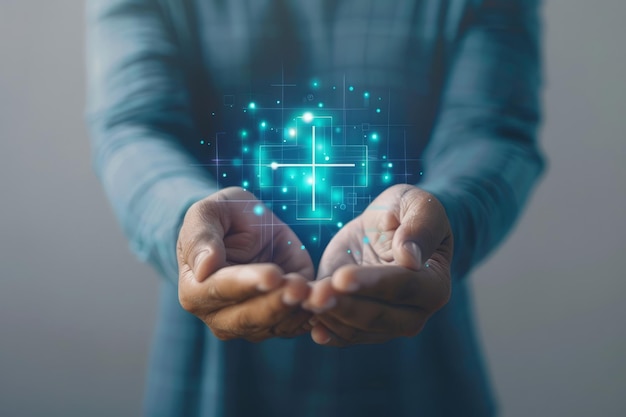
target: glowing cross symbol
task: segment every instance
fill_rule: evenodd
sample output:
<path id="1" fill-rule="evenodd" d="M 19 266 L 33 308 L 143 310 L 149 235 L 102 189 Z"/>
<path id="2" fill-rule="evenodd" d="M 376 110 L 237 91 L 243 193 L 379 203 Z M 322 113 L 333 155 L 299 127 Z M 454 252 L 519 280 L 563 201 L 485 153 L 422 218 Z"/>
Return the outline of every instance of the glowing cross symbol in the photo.
<path id="1" fill-rule="evenodd" d="M 309 139 L 308 129 L 301 132 L 297 129 L 288 129 L 289 136 L 296 142 L 283 145 L 261 145 L 260 150 L 260 158 L 259 162 L 261 187 L 272 186 L 276 191 L 271 195 L 274 201 L 287 198 L 289 189 L 295 188 L 298 195 L 310 185 L 310 205 L 299 197 L 295 197 L 296 207 L 296 219 L 301 220 L 332 220 L 332 205 L 333 195 L 337 194 L 334 190 L 339 188 L 339 195 L 343 196 L 343 188 L 363 187 L 367 185 L 367 147 L 363 145 L 332 145 L 332 117 L 315 117 L 310 113 L 306 113 L 302 116 L 295 119 L 310 126 L 310 146 L 298 146 L 298 140 Z M 281 172 L 282 181 L 278 183 L 274 180 L 277 172 Z M 354 168 L 338 172 L 333 168 Z M 310 178 L 306 173 L 310 171 Z"/>
<path id="2" fill-rule="evenodd" d="M 309 164 L 281 164 L 273 162 L 268 166 L 275 170 L 287 167 L 310 167 L 312 170 L 312 176 L 310 181 L 312 188 L 312 206 L 311 210 L 315 213 L 316 209 L 316 168 L 320 167 L 332 167 L 336 168 L 347 167 L 356 167 L 355 163 L 336 164 L 316 163 L 316 126 L 312 126 L 311 139 L 312 137 L 312 162 Z"/>

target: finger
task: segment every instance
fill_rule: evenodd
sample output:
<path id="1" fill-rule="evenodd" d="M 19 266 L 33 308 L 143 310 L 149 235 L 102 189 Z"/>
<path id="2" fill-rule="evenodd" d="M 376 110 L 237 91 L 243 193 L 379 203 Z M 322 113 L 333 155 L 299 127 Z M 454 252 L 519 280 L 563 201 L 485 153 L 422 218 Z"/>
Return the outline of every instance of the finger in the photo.
<path id="1" fill-rule="evenodd" d="M 345 347 L 357 344 L 370 344 L 383 343 L 391 339 L 388 335 L 372 334 L 348 327 L 339 322 L 331 318 L 327 317 L 317 323 L 311 331 L 311 336 L 314 342 L 321 345 L 332 347 Z"/>
<path id="2" fill-rule="evenodd" d="M 290 276 L 284 286 L 266 294 L 257 296 L 240 303 L 225 307 L 217 311 L 210 320 L 210 327 L 219 338 L 240 337 L 247 338 L 261 334 L 267 337 L 272 336 L 276 326 L 287 319 L 289 321 L 280 328 L 282 337 L 288 335 L 283 329 L 299 329 L 304 322 L 303 316 L 296 315 L 289 318 L 294 312 L 300 309 L 298 305 L 289 305 L 284 303 L 284 294 L 288 292 L 301 295 L 300 302 L 308 295 L 309 287 L 305 278 Z"/>
<path id="3" fill-rule="evenodd" d="M 330 241 L 324 251 L 320 261 L 317 276 L 318 280 L 329 277 L 335 271 L 340 267 L 344 265 L 357 263 L 354 252 L 346 249 L 352 247 L 360 247 L 361 243 L 353 234 L 348 231 L 357 230 L 360 228 L 360 218 L 357 218 L 343 227 Z"/>
<path id="4" fill-rule="evenodd" d="M 413 306 L 433 311 L 442 307 L 449 298 L 450 286 L 445 274 L 441 274 L 431 268 L 415 271 L 395 265 L 363 266 L 350 265 L 341 268 L 332 276 L 331 281 L 332 288 L 337 292 L 365 297 L 395 305 Z"/>
<path id="5" fill-rule="evenodd" d="M 392 244 L 392 250 L 394 258 L 399 265 L 418 271 L 430 257 L 449 239 L 451 244 L 451 234 L 447 216 L 444 208 L 433 195 L 414 187 L 410 187 L 402 195 L 400 203 L 400 224 L 394 236 Z M 451 247 L 448 254 L 451 259 Z"/>
<path id="6" fill-rule="evenodd" d="M 185 216 L 184 222 L 179 234 L 177 247 L 179 268 L 182 270 L 184 266 L 188 266 L 197 282 L 202 282 L 218 269 L 225 264 L 226 254 L 223 239 L 225 232 L 225 220 L 217 201 L 219 192 L 208 198 L 196 203 L 190 207 Z"/>
<path id="7" fill-rule="evenodd" d="M 322 320 L 327 319 L 332 319 L 348 328 L 365 332 L 387 335 L 394 337 L 404 336 L 409 337 L 417 335 L 423 326 L 427 317 L 423 309 L 404 306 L 391 306 L 385 303 L 355 296 L 344 295 L 338 297 L 338 305 L 320 316 Z M 335 332 L 345 339 L 345 335 Z"/>
<path id="8" fill-rule="evenodd" d="M 286 273 L 297 273 L 310 281 L 314 279 L 315 270 L 309 253 L 301 241 L 290 227 L 274 216 L 273 218 L 274 232 L 273 244 L 270 248 L 272 252 L 271 257 L 274 263 L 280 265 Z"/>
<path id="9" fill-rule="evenodd" d="M 337 292 L 333 289 L 330 277 L 312 283 L 310 295 L 302 305 L 303 308 L 314 313 L 319 314 L 332 308 L 336 305 L 337 301 L 335 296 Z"/>
<path id="10" fill-rule="evenodd" d="M 189 312 L 201 311 L 208 313 L 228 305 L 239 302 L 279 287 L 284 281 L 283 272 L 279 267 L 273 264 L 255 264 L 251 265 L 239 265 L 221 268 L 204 282 L 191 281 L 181 282 L 179 286 L 179 298 L 182 306 Z"/>

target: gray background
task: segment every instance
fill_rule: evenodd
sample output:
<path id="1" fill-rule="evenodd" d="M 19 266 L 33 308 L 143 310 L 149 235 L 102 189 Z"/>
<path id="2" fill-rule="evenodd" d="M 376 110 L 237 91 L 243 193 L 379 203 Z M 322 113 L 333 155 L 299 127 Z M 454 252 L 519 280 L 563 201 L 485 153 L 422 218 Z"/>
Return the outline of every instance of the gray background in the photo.
<path id="1" fill-rule="evenodd" d="M 83 58 L 83 5 L 79 0 L 32 1 L 0 0 L 0 416 L 102 416 L 139 414 L 144 370 L 155 311 L 157 276 L 133 259 L 90 168 L 88 141 L 83 123 L 84 89 Z M 547 27 L 546 47 L 548 86 L 545 97 L 547 117 L 542 140 L 550 160 L 550 170 L 513 235 L 491 260 L 475 273 L 474 283 L 481 329 L 490 367 L 498 389 L 504 417 L 551 416 L 626 416 L 626 331 L 625 327 L 626 253 L 626 80 L 625 27 L 626 1 L 549 0 L 545 12 Z"/>

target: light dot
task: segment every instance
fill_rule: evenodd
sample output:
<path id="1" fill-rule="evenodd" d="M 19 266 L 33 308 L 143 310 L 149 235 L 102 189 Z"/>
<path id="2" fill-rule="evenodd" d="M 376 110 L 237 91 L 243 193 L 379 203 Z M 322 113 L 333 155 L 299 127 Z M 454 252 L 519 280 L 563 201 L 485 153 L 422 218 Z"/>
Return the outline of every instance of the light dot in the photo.
<path id="1" fill-rule="evenodd" d="M 276 162 L 272 162 L 270 165 L 271 169 L 276 170 L 278 169 L 278 163 Z"/>
<path id="2" fill-rule="evenodd" d="M 342 222 L 338 222 L 337 225 L 338 228 L 342 228 L 343 227 L 343 223 Z"/>
<path id="3" fill-rule="evenodd" d="M 315 236 L 313 236 L 312 239 L 312 241 L 316 242 L 317 241 L 317 237 Z"/>
<path id="4" fill-rule="evenodd" d="M 324 105 L 321 101 L 319 104 L 318 102 L 318 107 L 321 108 L 325 107 L 324 106 Z"/>
<path id="5" fill-rule="evenodd" d="M 281 102 L 282 101 L 278 100 L 277 99 L 276 104 L 280 104 Z"/>
<path id="6" fill-rule="evenodd" d="M 376 113 L 381 113 L 381 109 L 379 108 L 377 108 L 376 111 Z"/>
<path id="7" fill-rule="evenodd" d="M 349 248 L 347 251 L 348 254 L 351 254 L 351 250 Z"/>
<path id="8" fill-rule="evenodd" d="M 256 104 L 254 102 L 250 102 L 249 105 L 249 109 L 254 109 L 256 108 Z"/>
<path id="9" fill-rule="evenodd" d="M 241 133 L 241 136 L 245 138 L 245 136 L 246 138 L 248 134 L 247 131 L 243 130 Z"/>
<path id="10" fill-rule="evenodd" d="M 291 137 L 295 137 L 296 135 L 296 129 L 292 128 L 290 129 L 289 130 L 289 134 Z"/>
<path id="11" fill-rule="evenodd" d="M 222 176 L 222 177 L 226 178 L 227 177 L 227 173 L 223 173 Z"/>
<path id="12" fill-rule="evenodd" d="M 263 123 L 262 121 L 260 125 L 261 127 L 262 128 L 266 128 L 267 124 L 264 120 Z"/>
<path id="13" fill-rule="evenodd" d="M 287 206 L 285 205 L 283 205 L 282 208 L 283 210 L 287 210 Z"/>
<path id="14" fill-rule="evenodd" d="M 329 155 L 328 157 L 327 155 L 325 158 L 325 161 L 329 161 L 330 159 Z"/>
<path id="15" fill-rule="evenodd" d="M 243 150 L 244 153 L 247 153 L 249 151 L 248 147 L 244 147 Z"/>
<path id="16" fill-rule="evenodd" d="M 243 182 L 242 184 L 244 188 L 247 188 L 249 186 L 249 182 L 247 181 L 243 181 Z"/>
<path id="17" fill-rule="evenodd" d="M 370 242 L 370 241 L 368 237 L 364 237 L 363 239 L 363 243 L 365 244 L 369 244 Z"/>
<path id="18" fill-rule="evenodd" d="M 389 163 L 388 166 L 390 168 L 394 167 L 393 166 L 393 163 Z"/>
<path id="19" fill-rule="evenodd" d="M 310 176 L 307 180 L 307 183 L 310 185 L 314 185 L 315 182 L 313 178 L 311 177 Z"/>
<path id="20" fill-rule="evenodd" d="M 290 245 L 293 243 L 290 241 L 288 241 L 287 244 Z"/>
<path id="21" fill-rule="evenodd" d="M 379 136 L 378 138 L 378 134 L 374 133 L 373 135 L 372 133 L 372 137 L 371 135 L 372 140 L 378 140 Z"/>
<path id="22" fill-rule="evenodd" d="M 282 190 L 283 193 L 287 193 L 288 190 L 287 187 L 283 187 Z"/>
<path id="23" fill-rule="evenodd" d="M 385 156 L 384 154 L 382 157 L 383 160 L 386 160 L 387 158 L 386 154 Z"/>
<path id="24" fill-rule="evenodd" d="M 369 98 L 370 95 L 369 92 L 365 92 L 364 95 L 365 98 Z"/>
<path id="25" fill-rule="evenodd" d="M 303 114 L 302 118 L 305 123 L 310 123 L 313 121 L 314 117 L 312 113 L 308 112 Z"/>
<path id="26" fill-rule="evenodd" d="M 202 139 L 200 142 L 201 145 L 204 145 L 205 143 L 204 139 L 203 141 Z"/>
<path id="27" fill-rule="evenodd" d="M 419 174 L 421 176 L 423 176 L 423 172 L 421 170 Z"/>
<path id="28" fill-rule="evenodd" d="M 262 205 L 258 204 L 253 209 L 254 214 L 258 216 L 262 216 L 264 212 L 264 208 Z"/>
<path id="29" fill-rule="evenodd" d="M 313 82 L 313 87 L 318 87 L 319 85 L 320 84 L 316 81 Z"/>
<path id="30" fill-rule="evenodd" d="M 305 248 L 306 250 L 305 245 L 301 245 L 301 250 L 305 250 Z"/>
<path id="31" fill-rule="evenodd" d="M 349 91 L 352 91 L 350 92 L 354 91 L 354 87 L 353 86 L 349 86 Z"/>

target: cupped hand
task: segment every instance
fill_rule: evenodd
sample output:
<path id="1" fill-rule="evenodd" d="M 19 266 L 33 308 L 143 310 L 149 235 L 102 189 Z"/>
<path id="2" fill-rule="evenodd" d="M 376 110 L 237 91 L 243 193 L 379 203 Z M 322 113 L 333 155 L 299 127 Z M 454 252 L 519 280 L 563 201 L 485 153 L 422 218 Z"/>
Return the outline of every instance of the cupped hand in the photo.
<path id="1" fill-rule="evenodd" d="M 342 347 L 357 344 L 382 343 L 397 337 L 413 337 L 421 331 L 429 317 L 448 302 L 451 292 L 450 265 L 453 253 L 453 238 L 445 209 L 434 196 L 416 187 L 408 185 L 396 185 L 384 191 L 370 204 L 364 213 L 343 227 L 330 242 L 321 259 L 318 278 L 303 307 L 317 314 L 309 322 L 314 326 L 311 332 L 314 341 L 324 345 Z"/>
<path id="2" fill-rule="evenodd" d="M 291 337 L 304 333 L 311 327 L 307 323 L 312 314 L 300 308 L 300 303 L 309 295 L 310 289 L 308 282 L 314 278 L 314 268 L 310 257 L 295 233 L 250 193 L 240 188 L 234 187 L 222 190 L 194 204 L 187 212 L 178 238 L 177 253 L 179 272 L 179 300 L 184 309 L 199 317 L 217 337 L 223 340 L 242 338 L 251 341 L 260 341 L 274 336 Z"/>

